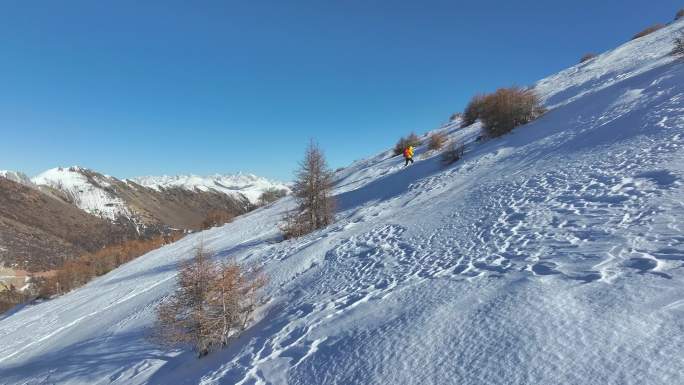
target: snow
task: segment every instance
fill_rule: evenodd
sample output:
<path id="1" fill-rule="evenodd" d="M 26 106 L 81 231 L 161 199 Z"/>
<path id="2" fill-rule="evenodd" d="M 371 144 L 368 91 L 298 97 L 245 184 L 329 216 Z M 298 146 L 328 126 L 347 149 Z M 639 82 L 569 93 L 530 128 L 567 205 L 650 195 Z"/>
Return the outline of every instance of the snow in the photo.
<path id="1" fill-rule="evenodd" d="M 337 221 L 330 227 L 295 240 L 279 242 L 278 220 L 293 204 L 290 197 L 243 216 L 222 227 L 195 234 L 146 255 L 60 298 L 22 308 L 0 320 L 0 384 L 673 384 L 684 383 L 684 132 L 684 64 L 668 58 L 671 37 L 684 23 L 678 22 L 645 38 L 630 42 L 589 62 L 540 81 L 536 87 L 553 109 L 540 119 L 499 139 L 476 143 L 479 125 L 460 130 L 457 122 L 443 128 L 452 138 L 467 143 L 465 158 L 450 167 L 441 167 L 439 156 L 419 146 L 416 163 L 408 168 L 388 151 L 353 164 L 336 174 Z M 228 348 L 198 361 L 190 351 L 162 349 L 147 340 L 156 304 L 173 289 L 176 267 L 201 240 L 219 258 L 262 266 L 270 277 L 266 303 L 249 329 Z"/>
<path id="2" fill-rule="evenodd" d="M 95 176 L 91 180 L 84 174 L 88 171 L 77 166 L 66 168 L 54 168 L 46 171 L 33 178 L 32 182 L 37 185 L 47 186 L 58 190 L 66 194 L 68 199 L 75 205 L 86 212 L 114 221 L 121 217 L 131 218 L 132 215 L 125 202 L 107 189 L 112 183 L 108 176 Z"/>
<path id="3" fill-rule="evenodd" d="M 33 184 L 28 176 L 20 172 L 5 170 L 0 170 L 0 177 L 2 177 L 18 183 L 20 183 L 28 186 L 32 186 Z"/>
<path id="4" fill-rule="evenodd" d="M 259 202 L 259 198 L 263 192 L 270 188 L 283 189 L 289 191 L 288 185 L 281 182 L 271 180 L 251 174 L 238 173 L 233 175 L 223 175 L 217 174 L 209 176 L 186 175 L 170 176 L 151 176 L 134 178 L 133 181 L 143 186 L 155 189 L 180 188 L 188 190 L 215 191 L 231 196 L 237 196 L 244 195 L 251 203 L 255 204 Z"/>
<path id="5" fill-rule="evenodd" d="M 536 85 L 536 90 L 549 107 L 555 107 L 559 105 L 569 103 L 589 93 L 594 93 L 603 90 L 627 79 L 633 78 L 666 65 L 675 59 L 669 54 L 673 47 L 673 39 L 677 31 L 684 29 L 681 20 L 668 27 L 663 31 L 658 31 L 627 43 L 613 50 L 609 51 L 590 60 L 576 65 L 540 81 Z"/>
<path id="6" fill-rule="evenodd" d="M 115 220 L 121 217 L 135 219 L 126 202 L 108 188 L 118 181 L 110 176 L 93 173 L 86 169 L 76 166 L 66 168 L 60 167 L 48 170 L 29 180 L 24 176 L 25 180 L 32 184 L 54 188 L 64 193 L 71 202 L 84 211 L 111 220 Z M 151 188 L 156 190 L 172 188 L 180 188 L 195 191 L 214 191 L 241 199 L 247 198 L 251 202 L 257 204 L 262 192 L 270 188 L 290 190 L 286 184 L 249 174 L 236 174 L 234 175 L 217 175 L 202 177 L 193 175 L 181 176 L 141 177 L 129 180 L 145 187 Z M 5 172 L 10 177 L 16 179 L 24 174 Z"/>

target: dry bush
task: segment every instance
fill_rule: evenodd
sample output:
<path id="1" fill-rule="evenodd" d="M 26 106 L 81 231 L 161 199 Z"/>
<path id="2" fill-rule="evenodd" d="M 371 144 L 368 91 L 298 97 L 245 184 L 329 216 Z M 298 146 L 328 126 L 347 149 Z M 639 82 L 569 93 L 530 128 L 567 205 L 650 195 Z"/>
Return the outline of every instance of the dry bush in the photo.
<path id="1" fill-rule="evenodd" d="M 646 36 L 661 29 L 665 27 L 665 25 L 661 24 L 655 24 L 647 28 L 633 36 L 632 39 L 633 40 Z"/>
<path id="2" fill-rule="evenodd" d="M 528 123 L 542 115 L 545 111 L 541 104 L 537 95 L 531 90 L 515 87 L 501 88 L 494 93 L 485 96 L 480 114 L 480 120 L 482 121 L 485 134 L 489 137 L 497 137 L 509 132 L 516 127 Z"/>
<path id="3" fill-rule="evenodd" d="M 0 299 L 0 314 L 1 314 L 17 305 L 18 303 L 7 301 L 4 299 Z"/>
<path id="4" fill-rule="evenodd" d="M 287 195 L 287 190 L 283 189 L 279 189 L 272 187 L 266 190 L 260 195 L 259 200 L 259 205 L 262 206 L 269 204 L 276 201 L 281 198 Z"/>
<path id="5" fill-rule="evenodd" d="M 443 165 L 447 166 L 461 159 L 464 153 L 465 147 L 463 144 L 454 142 L 455 141 L 450 141 L 447 145 L 442 153 L 441 160 Z"/>
<path id="6" fill-rule="evenodd" d="M 449 122 L 452 122 L 463 117 L 463 113 L 457 112 L 451 115 L 449 119 Z"/>
<path id="7" fill-rule="evenodd" d="M 10 309 L 16 305 L 26 301 L 26 296 L 13 285 L 8 285 L 0 281 L 0 314 Z"/>
<path id="8" fill-rule="evenodd" d="M 584 63 L 596 57 L 597 55 L 594 53 L 587 53 L 582 56 L 580 60 L 580 63 Z"/>
<path id="9" fill-rule="evenodd" d="M 257 271 L 246 269 L 234 263 L 218 263 L 211 261 L 209 253 L 200 245 L 196 250 L 193 258 L 180 266 L 178 276 L 178 285 L 174 293 L 160 303 L 157 308 L 157 316 L 153 338 L 158 342 L 172 346 L 191 345 L 200 357 L 225 346 L 245 329 L 258 302 L 259 290 L 266 285 L 266 277 Z"/>
<path id="10" fill-rule="evenodd" d="M 407 137 L 403 137 L 399 139 L 394 148 L 393 152 L 394 156 L 403 154 L 404 150 L 410 146 L 417 147 L 421 144 L 419 137 L 414 133 L 410 133 Z"/>
<path id="11" fill-rule="evenodd" d="M 447 136 L 443 133 L 441 132 L 437 132 L 430 135 L 428 143 L 428 149 L 431 150 L 439 150 L 443 147 L 447 140 Z"/>
<path id="12" fill-rule="evenodd" d="M 463 119 L 460 127 L 466 127 L 471 125 L 475 123 L 480 117 L 485 97 L 485 95 L 481 94 L 476 94 L 470 101 L 466 107 L 463 114 Z"/>
<path id="13" fill-rule="evenodd" d="M 301 213 L 296 210 L 287 211 L 283 218 L 283 222 L 280 226 L 280 230 L 283 232 L 283 237 L 285 240 L 295 238 L 306 235 L 312 231 L 308 223 L 306 213 Z"/>
<path id="14" fill-rule="evenodd" d="M 332 194 L 332 173 L 329 169 L 322 150 L 312 141 L 306 151 L 304 160 L 300 164 L 292 191 L 297 204 L 296 208 L 285 215 L 284 223 L 281 228 L 285 239 L 298 237 L 327 226 L 333 222 L 335 203 Z"/>
<path id="15" fill-rule="evenodd" d="M 2 296 L 3 290 L 0 286 L 0 313 L 15 305 L 35 299 L 49 299 L 66 293 L 87 283 L 94 278 L 106 274 L 117 267 L 166 244 L 174 242 L 182 238 L 184 234 L 179 231 L 175 231 L 147 239 L 138 239 L 125 241 L 119 244 L 108 246 L 94 252 L 85 254 L 75 259 L 66 261 L 62 267 L 51 272 L 32 276 L 28 288 L 22 292 L 15 290 L 11 302 Z"/>
<path id="16" fill-rule="evenodd" d="M 680 19 L 683 18 L 684 18 L 684 9 L 680 9 L 676 14 L 675 19 L 675 21 Z"/>
<path id="17" fill-rule="evenodd" d="M 671 55 L 678 56 L 684 56 L 684 31 L 680 31 L 680 32 L 679 36 L 675 38 L 673 42 L 674 46 L 672 52 L 671 50 Z"/>
<path id="18" fill-rule="evenodd" d="M 164 245 L 179 240 L 184 235 L 180 232 L 174 232 L 148 239 L 140 240 L 129 240 L 117 245 L 109 246 L 92 253 L 88 253 L 67 262 L 51 276 L 36 279 L 34 284 L 38 298 L 50 298 L 56 295 L 61 295 L 85 284 L 95 277 L 103 275 L 123 264 Z"/>
<path id="19" fill-rule="evenodd" d="M 215 209 L 208 212 L 206 216 L 201 225 L 203 229 L 208 229 L 213 227 L 218 226 L 231 222 L 235 217 L 233 213 L 226 210 L 221 210 Z"/>

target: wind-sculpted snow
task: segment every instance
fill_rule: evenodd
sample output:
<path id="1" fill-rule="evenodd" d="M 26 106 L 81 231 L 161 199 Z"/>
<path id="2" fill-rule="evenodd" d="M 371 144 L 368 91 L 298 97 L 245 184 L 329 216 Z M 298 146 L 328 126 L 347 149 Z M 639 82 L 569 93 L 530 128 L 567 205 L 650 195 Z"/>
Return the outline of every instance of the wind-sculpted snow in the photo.
<path id="1" fill-rule="evenodd" d="M 638 39 L 634 40 L 585 62 L 576 65 L 539 81 L 536 85 L 536 91 L 545 101 L 547 105 L 553 107 L 571 102 L 585 95 L 610 87 L 630 78 L 637 76 L 671 62 L 675 59 L 670 53 L 673 47 L 673 39 L 676 33 L 684 29 L 684 25 L 680 21 L 660 30 Z"/>
<path id="2" fill-rule="evenodd" d="M 457 122 L 444 128 L 451 137 L 467 143 L 465 157 L 450 167 L 441 166 L 439 156 L 419 147 L 415 165 L 406 168 L 388 152 L 357 162 L 336 174 L 337 220 L 331 227 L 295 240 L 281 242 L 276 223 L 293 202 L 288 198 L 246 215 L 225 226 L 189 236 L 130 263 L 61 298 L 26 307 L 0 319 L 0 384 L 664 384 L 684 383 L 684 165 L 684 64 L 665 59 L 667 35 L 683 25 L 679 23 L 653 34 L 654 50 L 637 60 L 643 42 L 636 41 L 595 60 L 605 73 L 616 73 L 615 80 L 597 87 L 581 66 L 571 75 L 560 74 L 543 83 L 548 90 L 574 83 L 575 91 L 539 120 L 498 139 L 477 143 L 478 124 L 460 131 Z M 220 260 L 229 258 L 263 267 L 271 278 L 264 303 L 249 329 L 226 349 L 198 361 L 190 351 L 164 349 L 146 340 L 157 303 L 172 290 L 177 263 L 191 256 L 191 249 L 201 240 Z"/>

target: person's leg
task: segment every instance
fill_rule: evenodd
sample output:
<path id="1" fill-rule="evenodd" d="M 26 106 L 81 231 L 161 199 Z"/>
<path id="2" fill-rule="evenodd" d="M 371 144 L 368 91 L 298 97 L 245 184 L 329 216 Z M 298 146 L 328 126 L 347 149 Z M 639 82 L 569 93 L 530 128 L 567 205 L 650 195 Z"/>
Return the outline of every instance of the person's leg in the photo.
<path id="1" fill-rule="evenodd" d="M 412 157 L 410 158 L 409 159 L 412 165 L 414 162 L 414 161 Z"/>
<path id="2" fill-rule="evenodd" d="M 409 163 L 410 158 L 405 158 L 405 163 L 404 167 L 406 167 Z"/>

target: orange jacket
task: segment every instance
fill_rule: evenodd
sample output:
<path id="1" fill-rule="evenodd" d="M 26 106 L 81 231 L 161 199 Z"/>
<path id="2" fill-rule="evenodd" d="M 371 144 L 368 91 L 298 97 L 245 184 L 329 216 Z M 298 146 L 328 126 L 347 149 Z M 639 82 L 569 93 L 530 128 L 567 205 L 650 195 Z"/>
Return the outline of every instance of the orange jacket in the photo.
<path id="1" fill-rule="evenodd" d="M 414 153 L 414 151 L 413 146 L 408 146 L 404 151 L 404 157 L 407 158 L 412 158 Z"/>

